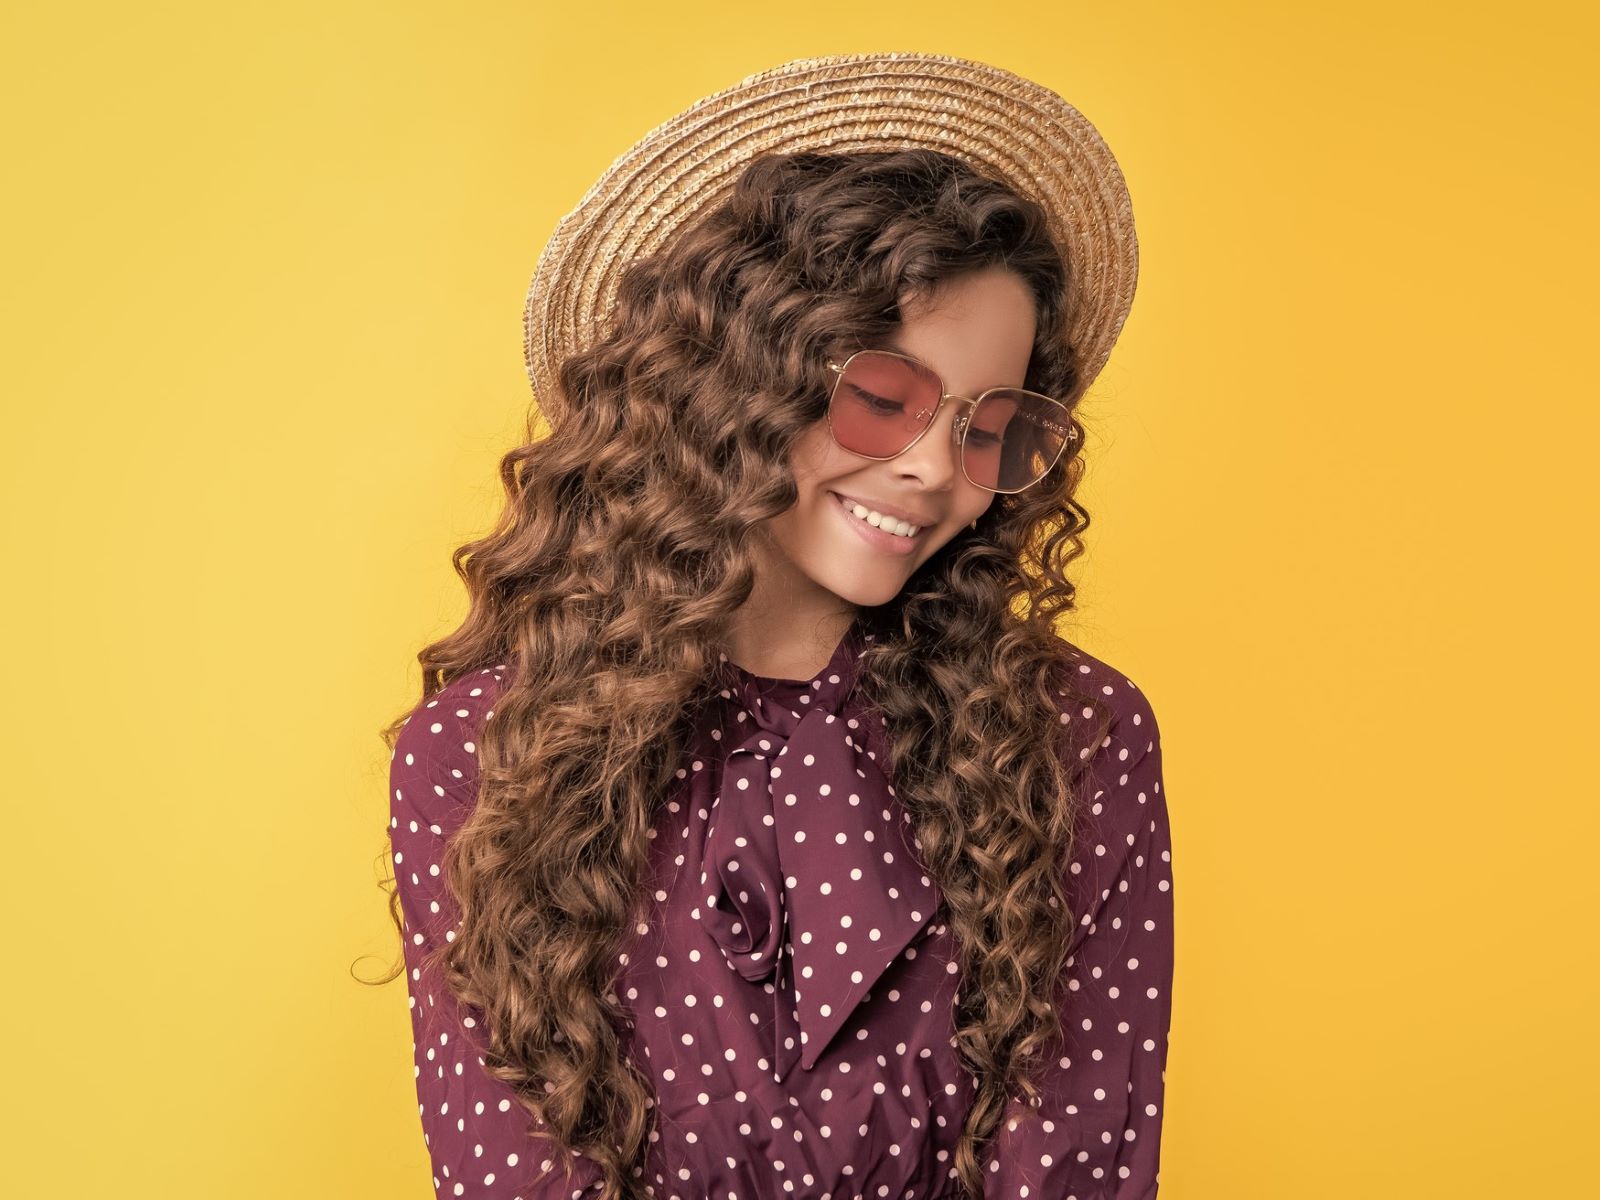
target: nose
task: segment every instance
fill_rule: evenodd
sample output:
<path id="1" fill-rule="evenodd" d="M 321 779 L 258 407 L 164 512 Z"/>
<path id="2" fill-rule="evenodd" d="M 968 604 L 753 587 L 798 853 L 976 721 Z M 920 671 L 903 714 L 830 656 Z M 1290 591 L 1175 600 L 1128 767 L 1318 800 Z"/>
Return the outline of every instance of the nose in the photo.
<path id="1" fill-rule="evenodd" d="M 926 490 L 942 490 L 961 477 L 960 449 L 955 436 L 956 422 L 967 406 L 959 400 L 947 399 L 934 417 L 930 426 L 912 446 L 887 464 L 896 472 L 917 478 Z"/>

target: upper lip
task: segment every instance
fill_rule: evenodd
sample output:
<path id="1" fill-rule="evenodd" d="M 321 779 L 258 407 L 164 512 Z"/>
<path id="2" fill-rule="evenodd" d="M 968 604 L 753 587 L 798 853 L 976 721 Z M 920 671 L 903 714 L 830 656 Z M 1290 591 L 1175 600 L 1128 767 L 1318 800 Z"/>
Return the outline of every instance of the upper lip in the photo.
<path id="1" fill-rule="evenodd" d="M 892 517 L 918 527 L 927 527 L 937 523 L 937 518 L 930 517 L 865 499 L 835 492 L 834 494 L 884 516 Z"/>

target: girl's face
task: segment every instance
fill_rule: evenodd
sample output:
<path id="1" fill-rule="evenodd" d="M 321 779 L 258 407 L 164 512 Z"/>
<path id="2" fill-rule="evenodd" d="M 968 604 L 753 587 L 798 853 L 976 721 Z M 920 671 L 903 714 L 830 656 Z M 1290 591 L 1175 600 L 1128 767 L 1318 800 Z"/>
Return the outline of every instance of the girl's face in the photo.
<path id="1" fill-rule="evenodd" d="M 966 480 L 952 434 L 955 418 L 968 406 L 948 400 L 920 439 L 898 457 L 885 461 L 866 459 L 837 445 L 824 417 L 801 437 L 791 461 L 799 492 L 796 505 L 766 523 L 768 581 L 791 607 L 807 596 L 827 607 L 834 596 L 856 607 L 874 607 L 893 599 L 920 565 L 963 528 L 987 510 L 996 495 Z M 905 309 L 898 334 L 876 348 L 896 350 L 917 358 L 937 372 L 952 395 L 970 397 L 995 386 L 1024 387 L 1036 326 L 1035 300 L 1020 276 L 1006 268 L 992 266 L 947 283 L 928 305 Z M 847 512 L 843 497 L 888 516 L 898 516 L 920 528 L 911 538 L 894 538 Z"/>

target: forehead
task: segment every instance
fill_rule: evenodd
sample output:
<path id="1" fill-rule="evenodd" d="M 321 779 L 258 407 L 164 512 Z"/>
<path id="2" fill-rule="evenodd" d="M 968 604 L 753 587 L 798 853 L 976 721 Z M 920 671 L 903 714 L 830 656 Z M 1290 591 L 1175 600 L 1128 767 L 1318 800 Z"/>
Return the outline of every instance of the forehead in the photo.
<path id="1" fill-rule="evenodd" d="M 916 360 L 939 375 L 947 388 L 959 387 L 959 375 L 978 376 L 970 386 L 976 390 L 992 387 L 1012 387 L 1023 386 L 1021 379 L 1002 378 L 997 380 L 989 377 L 997 372 L 1002 376 L 1013 374 L 1013 367 L 1005 358 L 1012 353 L 1003 347 L 991 344 L 986 347 L 988 362 L 982 364 L 952 363 L 943 367 L 926 354 L 920 354 L 906 345 L 904 339 L 897 335 L 887 337 L 877 344 L 880 348 L 894 351 Z M 1031 360 L 1031 346 L 1010 357 L 1017 358 L 1014 370 L 1025 375 Z"/>
<path id="2" fill-rule="evenodd" d="M 908 342 L 924 347 L 928 355 L 936 351 L 966 358 L 1012 358 L 1031 349 L 1038 319 L 1037 298 L 1026 282 L 1009 269 L 989 268 L 944 281 L 931 293 L 908 297 L 902 302 L 900 327 L 894 331 L 903 346 Z"/>

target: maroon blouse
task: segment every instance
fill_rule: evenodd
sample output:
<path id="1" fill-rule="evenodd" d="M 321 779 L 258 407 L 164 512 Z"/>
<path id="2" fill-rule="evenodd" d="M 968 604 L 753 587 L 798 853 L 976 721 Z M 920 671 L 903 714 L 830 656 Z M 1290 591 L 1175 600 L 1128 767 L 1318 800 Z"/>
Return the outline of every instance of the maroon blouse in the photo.
<path id="1" fill-rule="evenodd" d="M 975 1089 L 953 1046 L 958 961 L 940 892 L 920 866 L 908 819 L 884 773 L 883 721 L 852 690 L 858 653 L 872 635 L 854 623 L 823 670 L 807 681 L 755 676 L 723 658 L 720 701 L 706 712 L 652 833 L 651 915 L 619 962 L 618 993 L 632 1016 L 630 1054 L 654 1085 L 659 1111 L 644 1178 L 658 1200 L 933 1200 L 958 1194 L 952 1152 Z M 984 1197 L 1018 1200 L 1153 1200 L 1157 1192 L 1174 946 L 1169 833 L 1157 722 L 1139 689 L 1104 663 L 1064 643 L 1079 684 L 1114 706 L 1117 720 L 1091 756 L 1096 787 L 1066 883 L 1076 932 L 1064 990 L 1064 1041 L 1051 1053 L 1036 1111 L 1016 1097 L 986 1152 Z M 423 953 L 453 935 L 459 919 L 438 867 L 444 843 L 462 823 L 476 798 L 476 733 L 489 718 L 506 670 L 498 666 L 460 677 L 418 708 L 400 734 L 391 766 L 391 836 L 404 919 L 419 1110 L 438 1195 L 486 1200 L 565 1200 L 598 1190 L 599 1168 L 581 1159 L 569 1180 L 509 1088 L 483 1073 L 481 1011 L 466 1010 L 420 965 Z M 1062 721 L 1080 719 L 1063 698 Z"/>

